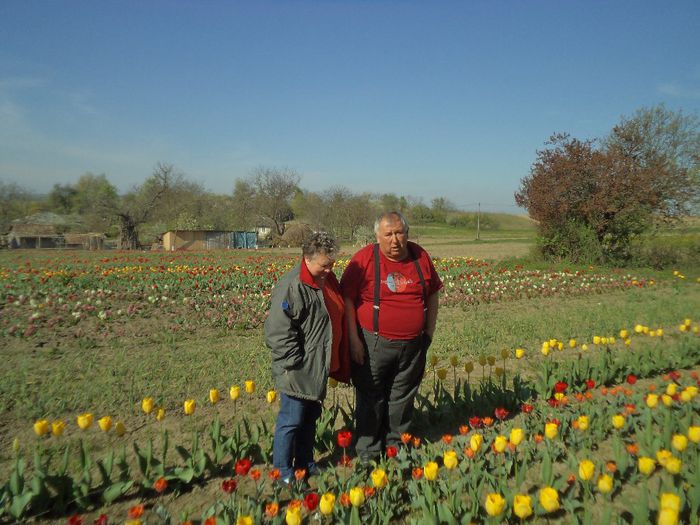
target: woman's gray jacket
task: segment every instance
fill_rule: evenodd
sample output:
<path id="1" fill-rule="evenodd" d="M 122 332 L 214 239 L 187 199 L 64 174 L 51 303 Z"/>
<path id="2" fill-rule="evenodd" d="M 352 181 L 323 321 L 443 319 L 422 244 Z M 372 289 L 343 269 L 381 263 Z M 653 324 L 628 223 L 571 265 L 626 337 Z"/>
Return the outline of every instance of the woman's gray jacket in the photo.
<path id="1" fill-rule="evenodd" d="M 325 398 L 332 350 L 332 325 L 325 303 L 322 289 L 305 282 L 300 278 L 301 266 L 298 265 L 282 276 L 273 289 L 270 310 L 264 329 L 266 346 L 271 349 L 271 368 L 276 390 L 296 398 L 321 401 Z M 326 280 L 326 286 L 339 286 L 334 274 L 330 273 Z"/>

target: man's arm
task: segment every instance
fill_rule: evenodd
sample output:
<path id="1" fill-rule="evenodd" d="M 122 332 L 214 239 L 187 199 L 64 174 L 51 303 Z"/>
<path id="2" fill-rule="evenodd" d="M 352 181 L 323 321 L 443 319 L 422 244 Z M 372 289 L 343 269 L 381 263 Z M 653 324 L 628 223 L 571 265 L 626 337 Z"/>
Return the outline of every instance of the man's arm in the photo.
<path id="1" fill-rule="evenodd" d="M 424 331 L 427 336 L 432 340 L 435 330 L 438 313 L 439 301 L 439 290 L 428 297 L 427 302 L 426 322 L 426 326 Z"/>
<path id="2" fill-rule="evenodd" d="M 345 311 L 347 322 L 347 327 L 350 349 L 350 356 L 352 361 L 360 365 L 364 363 L 364 346 L 360 338 L 357 327 L 356 314 L 354 301 L 348 297 L 344 297 Z"/>

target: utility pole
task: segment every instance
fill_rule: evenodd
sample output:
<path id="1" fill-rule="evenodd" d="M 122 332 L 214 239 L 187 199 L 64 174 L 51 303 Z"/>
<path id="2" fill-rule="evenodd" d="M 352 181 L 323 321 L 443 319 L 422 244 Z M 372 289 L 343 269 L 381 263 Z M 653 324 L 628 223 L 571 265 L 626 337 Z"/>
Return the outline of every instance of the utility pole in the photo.
<path id="1" fill-rule="evenodd" d="M 480 202 L 478 203 L 477 222 L 477 227 L 476 240 L 480 240 Z"/>

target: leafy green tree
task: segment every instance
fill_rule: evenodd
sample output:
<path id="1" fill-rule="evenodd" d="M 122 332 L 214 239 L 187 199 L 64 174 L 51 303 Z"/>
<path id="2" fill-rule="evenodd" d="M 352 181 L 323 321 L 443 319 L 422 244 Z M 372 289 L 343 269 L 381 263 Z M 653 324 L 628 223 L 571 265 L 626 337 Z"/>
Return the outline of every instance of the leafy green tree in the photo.
<path id="1" fill-rule="evenodd" d="M 37 198 L 24 188 L 14 183 L 5 183 L 0 180 L 0 235 L 9 231 L 12 221 L 28 215 L 36 210 Z"/>
<path id="2" fill-rule="evenodd" d="M 69 184 L 62 185 L 57 183 L 53 187 L 48 196 L 48 205 L 50 210 L 55 213 L 67 215 L 72 213 L 74 208 L 74 203 L 76 195 L 76 191 L 74 187 Z"/>
<path id="3" fill-rule="evenodd" d="M 652 230 L 659 221 L 672 222 L 688 213 L 700 195 L 698 180 L 700 132 L 697 119 L 657 107 L 640 110 L 632 119 L 624 119 L 603 142 L 581 141 L 564 134 L 554 135 L 543 150 L 537 152 L 537 159 L 531 168 L 530 175 L 522 179 L 519 191 L 515 195 L 516 203 L 527 210 L 531 218 L 539 221 L 540 245 L 546 256 L 581 259 L 579 247 L 594 239 L 599 249 L 587 251 L 600 253 L 603 259 L 616 262 L 629 261 L 631 241 L 641 234 Z"/>
<path id="4" fill-rule="evenodd" d="M 80 177 L 73 187 L 74 191 L 73 204 L 73 212 L 81 215 L 82 221 L 88 231 L 106 232 L 113 222 L 119 198 L 116 188 L 110 183 L 105 174 L 95 175 L 88 172 Z"/>

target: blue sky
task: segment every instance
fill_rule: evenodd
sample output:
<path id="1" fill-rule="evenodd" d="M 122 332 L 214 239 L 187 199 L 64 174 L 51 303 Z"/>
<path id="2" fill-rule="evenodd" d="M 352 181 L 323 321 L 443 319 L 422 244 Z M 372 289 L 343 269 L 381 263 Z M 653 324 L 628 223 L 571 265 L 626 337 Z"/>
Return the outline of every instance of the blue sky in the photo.
<path id="1" fill-rule="evenodd" d="M 619 119 L 641 107 L 664 103 L 669 109 L 700 113 L 700 1 L 463 1 L 459 2 L 387 1 L 81 1 L 3 0 L 0 4 L 0 181 L 47 193 L 55 183 L 72 183 L 85 172 L 104 173 L 121 192 L 146 179 L 158 161 L 172 163 L 189 178 L 218 193 L 231 193 L 235 179 L 245 177 L 257 166 L 291 167 L 301 174 L 301 187 L 319 192 L 341 184 L 356 192 L 390 192 L 429 200 L 442 195 L 461 207 L 517 212 L 512 196 L 549 135 L 565 131 L 581 139 L 604 136 Z"/>

